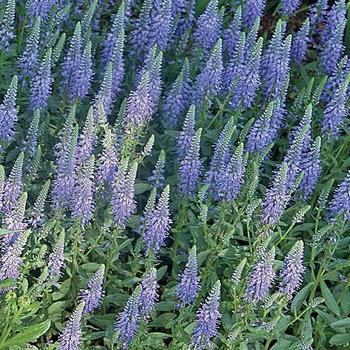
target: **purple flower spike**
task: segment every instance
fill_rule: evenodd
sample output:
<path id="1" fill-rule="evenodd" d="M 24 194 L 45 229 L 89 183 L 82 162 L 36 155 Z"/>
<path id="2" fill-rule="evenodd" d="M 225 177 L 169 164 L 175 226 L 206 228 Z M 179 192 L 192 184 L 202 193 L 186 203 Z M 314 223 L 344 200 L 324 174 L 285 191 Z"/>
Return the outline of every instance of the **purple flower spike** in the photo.
<path id="1" fill-rule="evenodd" d="M 153 111 L 153 106 L 152 99 L 150 91 L 150 85 L 149 74 L 147 71 L 142 77 L 141 81 L 137 87 L 136 91 L 130 93 L 127 104 L 127 112 L 125 118 L 126 127 L 130 129 L 133 128 L 138 128 L 142 126 L 146 122 L 150 121 L 152 117 Z"/>
<path id="2" fill-rule="evenodd" d="M 280 10 L 283 16 L 284 15 L 290 16 L 294 15 L 295 11 L 300 7 L 301 1 L 302 0 L 281 0 L 281 5 Z"/>
<path id="3" fill-rule="evenodd" d="M 32 30 L 26 41 L 25 49 L 19 59 L 19 67 L 22 73 L 20 74 L 24 77 L 32 77 L 37 67 L 39 55 L 40 28 L 41 22 L 40 17 L 36 17 Z"/>
<path id="4" fill-rule="evenodd" d="M 248 56 L 252 53 L 248 52 L 246 53 L 245 45 L 246 43 L 246 34 L 241 31 L 239 39 L 234 49 L 234 51 L 224 72 L 223 81 L 223 92 L 226 93 L 235 86 L 240 78 L 241 71 L 246 63 L 246 56 Z"/>
<path id="5" fill-rule="evenodd" d="M 143 213 L 140 219 L 140 225 L 138 229 L 138 233 L 143 234 L 143 232 L 145 228 L 145 222 L 150 213 L 152 212 L 155 206 L 156 199 L 157 195 L 157 188 L 153 187 L 152 191 L 151 192 L 148 197 L 146 205 L 144 208 Z"/>
<path id="6" fill-rule="evenodd" d="M 211 291 L 209 295 L 205 301 L 201 306 L 197 314 L 196 322 L 195 327 L 192 334 L 192 346 L 197 350 L 202 350 L 207 349 L 210 345 L 210 340 L 217 335 L 219 323 L 221 316 L 219 309 L 220 303 L 220 291 L 221 285 L 220 281 L 217 281 Z"/>
<path id="7" fill-rule="evenodd" d="M 313 33 L 318 30 L 320 24 L 323 23 L 327 12 L 328 4 L 328 0 L 317 0 L 311 7 L 309 13 L 309 19 L 311 28 Z"/>
<path id="8" fill-rule="evenodd" d="M 233 75 L 230 79 L 232 83 L 230 87 L 231 93 L 230 107 L 238 109 L 241 108 L 250 108 L 253 104 L 259 87 L 261 82 L 260 79 L 260 65 L 263 41 L 260 37 L 254 46 L 252 52 L 247 53 L 248 57 L 242 61 L 236 64 L 235 60 L 231 60 L 228 70 L 234 66 Z M 246 48 L 248 43 L 245 44 Z"/>
<path id="9" fill-rule="evenodd" d="M 152 8 L 151 15 L 151 23 L 149 35 L 150 35 L 150 44 L 154 45 L 158 45 L 161 50 L 166 50 L 169 44 L 171 38 L 172 32 L 173 19 L 172 14 L 172 0 L 164 0 L 161 7 L 155 6 Z"/>
<path id="10" fill-rule="evenodd" d="M 299 188 L 303 198 L 308 199 L 313 193 L 321 174 L 320 148 L 321 146 L 321 138 L 317 137 L 314 142 L 310 150 L 302 161 L 301 164 L 301 170 L 304 172 L 304 176 Z"/>
<path id="11" fill-rule="evenodd" d="M 261 64 L 261 75 L 263 83 L 263 92 L 265 97 L 272 99 L 278 98 L 283 91 L 284 85 L 289 73 L 289 56 L 291 44 L 291 36 L 288 36 L 284 41 L 284 35 L 286 27 L 286 23 L 279 20 L 276 26 L 273 36 L 263 54 Z"/>
<path id="12" fill-rule="evenodd" d="M 62 148 L 60 153 L 57 158 L 56 163 L 57 167 L 53 184 L 53 206 L 55 210 L 63 209 L 69 207 L 76 182 L 76 149 L 78 133 L 78 129 L 77 126 L 73 127 L 70 120 L 68 119 L 65 126 L 65 132 L 63 133 L 60 145 Z"/>
<path id="13" fill-rule="evenodd" d="M 81 59 L 80 65 L 78 69 L 74 74 L 74 81 L 72 81 L 72 85 L 70 89 L 69 94 L 71 100 L 78 99 L 76 98 L 83 99 L 89 93 L 91 86 L 93 75 L 92 65 L 91 48 L 91 41 L 88 41 L 83 52 Z"/>
<path id="14" fill-rule="evenodd" d="M 51 96 L 53 79 L 51 75 L 51 61 L 52 51 L 50 48 L 46 53 L 43 59 L 40 64 L 37 74 L 32 78 L 30 86 L 30 101 L 32 109 L 37 109 L 42 110 L 46 108 L 48 103 L 49 97 Z"/>
<path id="15" fill-rule="evenodd" d="M 64 60 L 62 68 L 63 68 L 62 73 L 63 77 L 62 82 L 62 88 L 70 94 L 74 94 L 74 88 L 77 76 L 80 68 L 82 56 L 82 40 L 81 25 L 79 21 L 75 28 L 72 38 L 71 37 L 69 48 Z"/>
<path id="16" fill-rule="evenodd" d="M 322 48 L 321 60 L 324 71 L 329 75 L 337 66 L 339 60 L 342 54 L 344 49 L 343 42 L 343 37 L 346 24 L 346 5 L 344 0 L 337 0 L 332 7 L 328 12 L 323 31 L 322 29 L 320 40 L 321 40 Z"/>
<path id="17" fill-rule="evenodd" d="M 49 13 L 53 5 L 55 4 L 56 0 L 31 0 L 29 1 L 28 2 L 28 8 L 29 18 L 33 18 L 40 17 L 43 21 L 44 22 L 46 20 Z"/>
<path id="18" fill-rule="evenodd" d="M 203 70 L 197 77 L 194 89 L 194 99 L 196 106 L 200 105 L 205 98 L 210 96 L 210 97 L 218 95 L 221 89 L 222 85 L 223 64 L 222 57 L 222 41 L 220 38 L 211 52 L 208 60 Z"/>
<path id="19" fill-rule="evenodd" d="M 329 210 L 332 216 L 334 217 L 339 214 L 344 216 L 347 221 L 350 221 L 350 171 L 349 171 L 345 179 L 340 184 L 335 191 L 333 198 L 330 205 Z"/>
<path id="20" fill-rule="evenodd" d="M 340 133 L 343 122 L 347 114 L 347 109 L 346 105 L 347 97 L 347 91 L 350 81 L 350 73 L 348 73 L 345 79 L 336 90 L 334 95 L 328 103 L 324 112 L 321 128 L 322 134 L 328 134 L 330 139 L 336 139 Z"/>
<path id="21" fill-rule="evenodd" d="M 5 170 L 3 165 L 0 165 L 0 213 L 1 211 L 4 198 L 4 194 L 5 180 Z"/>
<path id="22" fill-rule="evenodd" d="M 165 240 L 169 234 L 170 226 L 172 222 L 170 216 L 169 201 L 170 188 L 168 184 L 163 191 L 159 199 L 156 207 L 147 215 L 145 223 L 145 230 L 142 237 L 143 239 L 145 249 L 147 252 L 152 251 L 155 253 L 158 252 L 163 245 Z"/>
<path id="23" fill-rule="evenodd" d="M 93 275 L 89 281 L 86 289 L 82 291 L 80 295 L 81 299 L 85 304 L 83 312 L 85 314 L 89 313 L 100 307 L 101 303 L 104 293 L 103 288 L 103 284 L 105 269 L 105 265 L 101 265 L 97 272 Z"/>
<path id="24" fill-rule="evenodd" d="M 134 29 L 130 34 L 130 39 L 132 46 L 133 52 L 136 57 L 143 57 L 145 53 L 149 50 L 150 46 L 150 39 L 149 35 L 150 29 L 150 15 L 152 8 L 153 4 L 153 0 L 145 0 L 142 5 L 141 11 L 134 25 Z"/>
<path id="25" fill-rule="evenodd" d="M 6 51 L 8 51 L 10 47 L 11 41 L 15 38 L 14 27 L 15 21 L 15 17 L 16 1 L 14 0 L 8 0 L 6 1 L 5 10 L 1 21 L 0 28 L 0 49 Z"/>
<path id="26" fill-rule="evenodd" d="M 255 303 L 262 300 L 267 296 L 275 277 L 275 272 L 273 268 L 274 259 L 275 255 L 275 250 L 273 247 L 268 253 L 264 253 L 260 260 L 256 263 L 249 275 L 246 289 L 244 298 L 246 302 L 251 303 Z"/>
<path id="27" fill-rule="evenodd" d="M 90 158 L 93 152 L 95 146 L 96 140 L 96 134 L 94 121 L 93 116 L 93 106 L 88 111 L 84 126 L 82 132 L 79 136 L 78 144 L 77 149 L 77 166 L 79 166 L 85 161 Z"/>
<path id="28" fill-rule="evenodd" d="M 49 191 L 51 183 L 51 181 L 47 180 L 43 186 L 34 204 L 31 216 L 29 222 L 30 225 L 34 227 L 41 227 L 44 222 L 44 213 L 45 205 Z"/>
<path id="29" fill-rule="evenodd" d="M 248 28 L 251 28 L 254 24 L 257 19 L 262 16 L 265 7 L 266 1 L 267 0 L 247 0 L 244 2 L 243 11 L 243 21 L 244 25 Z"/>
<path id="30" fill-rule="evenodd" d="M 94 156 L 92 156 L 83 163 L 81 167 L 78 171 L 76 182 L 72 195 L 71 208 L 72 217 L 80 219 L 83 225 L 89 222 L 92 218 L 94 211 L 94 201 L 93 197 L 95 188 L 94 187 Z"/>
<path id="31" fill-rule="evenodd" d="M 135 211 L 136 207 L 134 196 L 134 189 L 138 163 L 133 163 L 129 171 L 127 171 L 128 165 L 128 161 L 123 160 L 119 165 L 118 171 L 115 178 L 113 186 L 112 201 L 112 212 L 116 226 L 123 227 L 127 221 Z"/>
<path id="32" fill-rule="evenodd" d="M 281 281 L 278 288 L 280 292 L 289 296 L 290 297 L 297 292 L 301 284 L 303 279 L 303 275 L 305 271 L 305 267 L 303 265 L 304 245 L 302 241 L 297 241 L 293 246 L 284 261 L 284 264 L 280 274 Z"/>
<path id="33" fill-rule="evenodd" d="M 240 39 L 242 26 L 242 13 L 241 6 L 239 6 L 235 11 L 233 20 L 230 23 L 228 28 L 224 30 L 223 35 L 223 51 L 228 54 L 229 57 L 232 57 L 235 53 L 236 46 L 238 43 Z"/>
<path id="34" fill-rule="evenodd" d="M 0 261 L 0 281 L 7 279 L 12 279 L 17 280 L 20 276 L 20 271 L 23 261 L 22 254 L 26 244 L 29 235 L 29 231 L 25 231 L 19 235 L 17 239 L 6 251 L 1 254 Z M 0 294 L 6 292 L 9 288 L 0 288 Z"/>
<path id="35" fill-rule="evenodd" d="M 27 134 L 22 146 L 23 150 L 28 154 L 31 159 L 33 158 L 37 147 L 38 142 L 38 138 L 40 119 L 40 111 L 37 109 L 35 109 L 33 115 Z"/>
<path id="36" fill-rule="evenodd" d="M 63 269 L 65 265 L 64 261 L 65 261 L 64 255 L 65 233 L 63 229 L 53 247 L 53 250 L 48 259 L 48 264 L 50 275 L 51 280 L 54 282 L 59 279 L 62 274 L 62 269 Z"/>
<path id="37" fill-rule="evenodd" d="M 157 272 L 155 268 L 151 268 L 150 271 L 145 274 L 141 282 L 140 306 L 139 307 L 140 312 L 140 316 L 146 319 L 149 317 L 151 313 L 154 309 L 155 304 L 158 299 L 158 294 L 157 292 L 159 288 L 157 281 Z"/>
<path id="38" fill-rule="evenodd" d="M 14 209 L 23 187 L 22 179 L 23 173 L 23 167 L 24 155 L 25 154 L 21 153 L 16 160 L 10 173 L 9 178 L 5 182 L 3 199 L 2 206 L 1 210 L 5 215 L 10 213 Z"/>
<path id="39" fill-rule="evenodd" d="M 180 274 L 179 279 L 179 283 L 177 286 L 177 297 L 180 302 L 180 306 L 184 306 L 188 304 L 192 304 L 197 296 L 200 290 L 200 278 L 198 272 L 197 256 L 196 249 L 194 245 L 190 252 L 184 271 Z"/>
<path id="40" fill-rule="evenodd" d="M 5 226 L 8 230 L 15 231 L 10 234 L 3 236 L 2 244 L 4 245 L 5 249 L 9 246 L 15 242 L 21 231 L 22 231 L 27 227 L 27 223 L 24 221 L 26 204 L 28 195 L 25 191 L 19 198 L 14 209 L 10 213 L 6 215 L 4 220 Z"/>
<path id="41" fill-rule="evenodd" d="M 70 317 L 68 322 L 59 337 L 59 350 L 79 350 L 82 340 L 82 333 L 81 322 L 83 315 L 84 306 L 84 302 L 81 302 L 76 308 Z"/>
<path id="42" fill-rule="evenodd" d="M 219 171 L 218 175 L 218 179 L 216 188 L 218 199 L 225 201 L 233 201 L 238 195 L 240 191 L 241 187 L 243 183 L 243 178 L 245 167 L 243 157 L 243 144 L 241 143 L 236 149 L 231 158 L 228 164 L 223 164 Z"/>
<path id="43" fill-rule="evenodd" d="M 179 190 L 182 196 L 192 197 L 195 193 L 199 183 L 202 167 L 202 163 L 200 159 L 200 141 L 202 130 L 201 127 L 193 137 L 190 148 L 184 157 L 181 161 L 179 171 L 179 177 L 180 181 L 179 186 Z"/>
<path id="44" fill-rule="evenodd" d="M 208 4 L 203 14 L 199 18 L 197 22 L 197 27 L 194 33 L 194 40 L 197 48 L 203 49 L 204 54 L 207 54 L 213 47 L 220 37 L 222 21 L 222 16 L 219 12 L 218 7 L 218 0 L 211 0 Z"/>
<path id="45" fill-rule="evenodd" d="M 119 337 L 123 350 L 128 349 L 129 345 L 135 336 L 137 332 L 141 318 L 140 313 L 140 306 L 141 286 L 137 286 L 127 303 L 123 311 L 119 314 L 114 328 L 120 332 Z"/>
<path id="46" fill-rule="evenodd" d="M 112 111 L 113 107 L 113 80 L 114 72 L 113 63 L 111 60 L 107 65 L 103 78 L 96 97 L 94 103 L 94 111 L 95 121 L 99 124 L 107 124 L 107 115 Z"/>
<path id="47" fill-rule="evenodd" d="M 271 186 L 266 193 L 265 198 L 263 204 L 263 213 L 260 220 L 262 224 L 276 224 L 282 215 L 290 199 L 291 195 L 288 188 L 287 184 L 288 174 L 288 167 L 287 163 L 283 163 L 271 181 Z"/>
<path id="48" fill-rule="evenodd" d="M 195 19 L 195 0 L 181 0 L 177 1 L 173 1 L 172 5 L 173 9 L 173 17 L 175 20 L 175 35 L 180 37 L 189 30 L 193 26 Z"/>
<path id="49" fill-rule="evenodd" d="M 295 61 L 296 63 L 301 64 L 304 60 L 306 56 L 308 43 L 310 39 L 309 38 L 310 27 L 309 23 L 309 19 L 306 19 L 303 25 L 300 29 L 293 37 L 291 51 L 291 59 Z"/>
<path id="50" fill-rule="evenodd" d="M 140 79 L 138 86 L 145 76 L 148 71 L 149 74 L 149 83 L 150 105 L 155 112 L 156 107 L 157 108 L 162 90 L 162 83 L 161 70 L 163 58 L 163 53 L 158 48 L 155 44 L 149 51 L 145 59 L 145 63 L 142 68 L 140 73 L 137 78 Z"/>
<path id="51" fill-rule="evenodd" d="M 152 186 L 155 189 L 163 187 L 163 186 L 165 179 L 164 172 L 165 174 L 165 164 L 166 156 L 164 150 L 161 150 L 157 161 L 154 170 L 153 169 L 152 174 L 149 178 L 148 176 L 148 181 Z"/>
<path id="52" fill-rule="evenodd" d="M 143 4 L 140 14 L 134 26 L 134 29 L 131 33 L 131 42 L 135 56 L 142 58 L 146 52 L 148 52 L 153 46 L 158 45 L 163 50 L 167 48 L 172 35 L 173 27 L 172 1 L 168 0 L 163 1 L 159 0 L 145 0 Z"/>
<path id="53" fill-rule="evenodd" d="M 329 75 L 336 69 L 338 63 L 344 51 L 343 38 L 345 27 L 346 21 L 343 22 L 339 22 L 336 29 L 335 33 L 332 33 L 333 35 L 327 42 L 324 46 L 321 56 L 321 60 L 324 71 Z"/>
<path id="54" fill-rule="evenodd" d="M 113 54 L 115 50 L 116 44 L 117 46 L 118 35 L 123 28 L 124 28 L 125 14 L 125 3 L 123 0 L 120 5 L 117 13 L 114 18 L 113 22 L 112 27 L 105 40 L 103 44 L 102 57 L 102 65 L 105 66 L 108 62 L 112 60 Z"/>
<path id="55" fill-rule="evenodd" d="M 329 77 L 327 77 L 327 80 L 322 91 L 321 97 L 320 97 L 323 102 L 328 103 L 329 103 L 332 98 L 342 82 L 344 81 L 348 73 L 350 73 L 350 59 L 345 55 L 339 62 L 336 69 L 335 69 Z"/>
<path id="56" fill-rule="evenodd" d="M 193 105 L 191 105 L 186 115 L 183 125 L 182 130 L 181 130 L 177 139 L 177 153 L 179 158 L 182 160 L 189 151 L 191 146 L 192 140 L 195 134 L 195 117 L 196 107 Z"/>
<path id="57" fill-rule="evenodd" d="M 249 131 L 248 135 L 247 146 L 247 150 L 250 152 L 263 152 L 268 145 L 274 141 L 271 138 L 271 124 L 272 126 L 271 120 L 276 103 L 272 101 L 268 105 L 263 113 L 257 118 L 252 126 Z"/>
<path id="58" fill-rule="evenodd" d="M 11 141 L 14 137 L 15 131 L 15 126 L 17 122 L 18 117 L 16 107 L 16 99 L 17 93 L 18 79 L 15 75 L 12 79 L 9 87 L 1 105 L 0 106 L 0 140 L 7 142 Z"/>
<path id="59" fill-rule="evenodd" d="M 231 117 L 221 132 L 216 143 L 214 147 L 214 153 L 212 157 L 209 170 L 206 174 L 205 182 L 210 186 L 210 190 L 214 195 L 215 198 L 217 198 L 217 191 L 218 187 L 217 184 L 220 170 L 222 166 L 226 166 L 229 161 L 230 157 L 230 148 L 232 136 L 234 131 L 236 127 L 234 123 L 234 119 L 235 118 Z"/>
<path id="60" fill-rule="evenodd" d="M 309 148 L 311 141 L 311 127 L 313 110 L 311 102 L 306 108 L 305 112 L 298 125 L 293 128 L 290 134 L 290 146 L 287 152 L 286 156 L 290 161 L 293 156 L 287 156 L 291 149 L 292 149 L 293 143 L 295 143 L 298 137 L 303 130 L 304 127 L 308 127 L 305 133 L 302 148 L 302 152 L 303 154 L 307 152 Z"/>
<path id="61" fill-rule="evenodd" d="M 292 189 L 298 176 L 301 171 L 301 164 L 304 157 L 303 153 L 305 145 L 309 146 L 310 141 L 309 137 L 310 127 L 309 123 L 302 126 L 302 129 L 298 133 L 292 143 L 289 147 L 284 158 L 283 162 L 288 165 L 287 181 L 287 185 L 288 191 Z"/>
<path id="62" fill-rule="evenodd" d="M 124 52 L 124 39 L 125 34 L 122 28 L 119 34 L 118 33 L 117 42 L 110 62 L 113 64 L 113 76 L 111 92 L 112 99 L 113 103 L 116 99 L 118 94 L 121 90 L 123 80 L 125 73 L 125 67 L 123 54 Z"/>
<path id="63" fill-rule="evenodd" d="M 190 78 L 189 66 L 189 62 L 186 57 L 183 68 L 173 85 L 166 99 L 163 107 L 164 113 L 165 124 L 173 128 L 177 126 L 179 119 L 183 116 L 184 112 L 188 109 L 191 101 L 191 90 L 192 82 Z"/>
<path id="64" fill-rule="evenodd" d="M 114 181 L 116 172 L 118 159 L 116 150 L 113 142 L 114 140 L 114 134 L 109 128 L 105 128 L 105 133 L 102 144 L 103 148 L 98 162 L 98 166 L 97 183 L 101 182 L 106 184 L 110 184 Z"/>
<path id="65" fill-rule="evenodd" d="M 335 1 L 332 7 L 328 9 L 323 29 L 322 30 L 320 39 L 323 44 L 325 44 L 330 38 L 334 32 L 335 32 L 339 22 L 343 22 L 345 18 L 346 14 L 346 5 L 344 0 L 339 0 Z M 322 2 L 322 3 L 323 4 L 319 6 L 325 10 L 328 6 Z"/>

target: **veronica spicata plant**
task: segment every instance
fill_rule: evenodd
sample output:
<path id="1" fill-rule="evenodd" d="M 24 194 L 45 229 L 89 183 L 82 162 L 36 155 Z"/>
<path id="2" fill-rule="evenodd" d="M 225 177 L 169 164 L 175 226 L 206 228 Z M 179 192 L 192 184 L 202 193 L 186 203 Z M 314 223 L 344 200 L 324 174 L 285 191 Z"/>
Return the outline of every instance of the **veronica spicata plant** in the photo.
<path id="1" fill-rule="evenodd" d="M 350 70 L 349 3 L 344 0 L 327 1 L 273 0 L 123 0 L 119 1 L 1 0 L 0 5 L 0 327 L 0 350 L 29 348 L 69 350 L 88 349 L 199 349 L 345 349 L 349 347 L 348 324 L 350 305 L 350 254 L 348 249 L 350 226 L 349 122 Z"/>

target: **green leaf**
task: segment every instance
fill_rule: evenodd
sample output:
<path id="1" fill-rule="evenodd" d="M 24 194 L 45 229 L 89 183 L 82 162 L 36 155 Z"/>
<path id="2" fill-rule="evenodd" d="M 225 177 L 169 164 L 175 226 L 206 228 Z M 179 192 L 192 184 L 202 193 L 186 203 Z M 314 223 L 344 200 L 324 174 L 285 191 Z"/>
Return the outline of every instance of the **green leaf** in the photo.
<path id="1" fill-rule="evenodd" d="M 116 250 L 120 251 L 122 250 L 131 244 L 133 240 L 133 238 L 131 238 L 126 240 L 116 248 L 118 249 Z"/>
<path id="2" fill-rule="evenodd" d="M 153 333 L 148 333 L 148 337 L 155 339 L 162 339 L 160 340 L 171 338 L 171 335 L 165 333 L 157 332 L 151 332 Z"/>
<path id="3" fill-rule="evenodd" d="M 327 313 L 318 308 L 315 309 L 315 310 L 325 322 L 326 324 L 330 325 L 335 322 L 336 322 L 336 319 L 333 314 Z"/>
<path id="4" fill-rule="evenodd" d="M 350 334 L 346 333 L 348 334 L 339 334 L 332 336 L 329 342 L 332 345 L 345 345 L 350 343 Z"/>
<path id="5" fill-rule="evenodd" d="M 340 315 L 340 310 L 335 299 L 333 295 L 327 286 L 324 281 L 321 281 L 321 291 L 323 298 L 324 296 L 325 302 L 326 304 L 331 311 L 337 315 Z"/>
<path id="6" fill-rule="evenodd" d="M 160 267 L 157 271 L 157 279 L 158 281 L 162 279 L 164 276 L 167 270 L 168 266 L 167 265 Z"/>
<path id="7" fill-rule="evenodd" d="M 0 282 L 0 288 L 6 288 L 14 286 L 16 284 L 16 280 L 12 279 L 6 279 Z"/>
<path id="8" fill-rule="evenodd" d="M 135 194 L 141 194 L 145 192 L 150 189 L 150 187 L 148 183 L 143 183 L 139 182 L 141 183 L 136 183 L 135 186 Z"/>
<path id="9" fill-rule="evenodd" d="M 148 334 L 147 338 L 143 340 L 142 347 L 142 348 L 146 348 L 157 349 L 163 348 L 164 343 L 163 340 L 173 337 L 169 334 L 157 332 L 153 332 L 155 333 L 148 333 Z"/>
<path id="10" fill-rule="evenodd" d="M 170 322 L 176 318 L 176 314 L 172 313 L 164 313 L 159 316 L 153 321 L 149 323 L 149 326 L 152 327 L 157 327 L 155 328 L 162 327 L 167 328 Z"/>
<path id="11" fill-rule="evenodd" d="M 276 344 L 275 343 L 271 349 L 272 350 L 286 350 L 290 349 L 290 347 L 292 343 L 291 341 L 284 339 L 280 339 Z"/>
<path id="12" fill-rule="evenodd" d="M 8 230 L 4 229 L 0 229 L 0 236 L 3 235 L 14 233 L 15 231 Z"/>
<path id="13" fill-rule="evenodd" d="M 312 338 L 313 330 L 310 315 L 309 311 L 305 316 L 301 324 L 301 330 L 300 334 L 302 339 L 308 341 L 310 341 L 310 339 L 312 344 Z"/>
<path id="14" fill-rule="evenodd" d="M 94 340 L 102 338 L 106 335 L 106 332 L 104 331 L 97 331 L 99 332 L 94 332 L 85 336 L 85 338 L 91 341 Z"/>
<path id="15" fill-rule="evenodd" d="M 101 265 L 101 264 L 90 262 L 88 263 L 84 263 L 86 264 L 81 265 L 81 268 L 85 271 L 93 273 L 97 271 Z"/>
<path id="16" fill-rule="evenodd" d="M 169 136 L 175 138 L 177 138 L 179 134 L 179 131 L 175 130 L 165 130 L 164 133 Z"/>
<path id="17" fill-rule="evenodd" d="M 163 301 L 156 303 L 155 308 L 157 311 L 168 312 L 166 311 L 171 311 L 176 309 L 176 302 L 172 301 Z"/>
<path id="18" fill-rule="evenodd" d="M 338 328 L 346 327 L 350 327 L 350 317 L 348 317 L 343 319 L 342 319 L 332 323 L 331 326 L 331 327 Z"/>
<path id="19" fill-rule="evenodd" d="M 294 313 L 295 312 L 299 310 L 301 306 L 303 301 L 304 301 L 308 294 L 308 293 L 313 286 L 313 282 L 310 282 L 310 283 L 300 290 L 296 295 L 293 300 L 291 304 L 291 309 Z"/>
<path id="20" fill-rule="evenodd" d="M 58 301 L 54 303 L 48 308 L 48 315 L 52 316 L 53 315 L 57 314 L 61 314 L 62 312 L 69 303 L 68 301 Z"/>
<path id="21" fill-rule="evenodd" d="M 4 343 L 0 346 L 0 349 L 7 349 L 11 346 L 13 346 L 18 345 L 16 346 L 24 345 L 28 344 L 30 342 L 34 342 L 48 330 L 51 324 L 51 320 L 47 320 L 45 321 L 25 328 L 19 333 L 13 337 L 9 339 Z"/>
<path id="22" fill-rule="evenodd" d="M 103 315 L 93 315 L 93 316 L 89 318 L 89 322 L 90 322 L 95 326 L 103 330 L 105 330 L 112 326 L 113 326 L 114 323 L 116 319 L 116 315 L 114 314 L 105 314 Z"/>
<path id="23" fill-rule="evenodd" d="M 205 251 L 198 253 L 197 257 L 198 267 L 200 267 L 204 261 L 205 261 L 207 257 L 210 252 L 210 250 L 205 250 Z"/>

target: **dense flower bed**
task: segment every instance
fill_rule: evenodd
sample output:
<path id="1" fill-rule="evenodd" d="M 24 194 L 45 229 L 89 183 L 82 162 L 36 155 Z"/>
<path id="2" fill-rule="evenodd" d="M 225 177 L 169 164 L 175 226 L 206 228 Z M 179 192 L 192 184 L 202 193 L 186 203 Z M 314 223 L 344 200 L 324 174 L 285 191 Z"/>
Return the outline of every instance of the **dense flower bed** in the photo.
<path id="1" fill-rule="evenodd" d="M 350 30 L 345 0 L 304 2 L 300 0 L 246 0 L 240 1 L 196 0 L 4 0 L 0 2 L 0 148 L 1 154 L 0 177 L 0 349 L 233 349 L 337 349 L 350 347 L 350 234 L 350 134 L 348 126 L 350 62 L 346 54 L 350 46 Z"/>

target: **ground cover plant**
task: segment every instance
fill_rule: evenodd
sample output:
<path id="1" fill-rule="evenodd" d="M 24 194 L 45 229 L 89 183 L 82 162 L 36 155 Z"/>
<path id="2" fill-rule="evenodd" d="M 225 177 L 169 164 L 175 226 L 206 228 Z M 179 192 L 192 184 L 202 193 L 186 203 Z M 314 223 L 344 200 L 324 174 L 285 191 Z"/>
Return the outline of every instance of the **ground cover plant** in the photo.
<path id="1" fill-rule="evenodd" d="M 350 349 L 350 132 L 349 127 L 350 61 L 346 54 L 350 48 L 349 4 L 344 0 L 331 1 L 271 0 L 142 0 L 1 0 L 0 5 L 0 222 L 0 350 L 7 349 L 242 349 Z"/>

